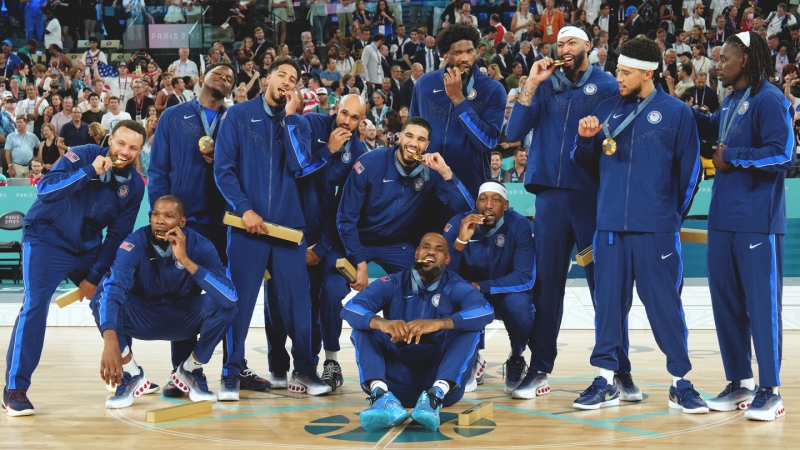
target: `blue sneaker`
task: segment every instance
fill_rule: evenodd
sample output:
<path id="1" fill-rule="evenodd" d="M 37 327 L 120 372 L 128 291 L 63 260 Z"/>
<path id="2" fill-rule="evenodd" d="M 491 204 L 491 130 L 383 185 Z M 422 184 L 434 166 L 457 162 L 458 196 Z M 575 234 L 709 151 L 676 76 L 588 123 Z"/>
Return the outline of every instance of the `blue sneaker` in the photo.
<path id="1" fill-rule="evenodd" d="M 609 385 L 606 379 L 601 376 L 597 376 L 592 383 L 586 390 L 582 392 L 580 397 L 573 403 L 573 408 L 584 410 L 596 410 L 602 407 L 618 406 L 620 401 L 618 388 L 615 384 Z"/>
<path id="2" fill-rule="evenodd" d="M 147 395 L 152 394 L 159 392 L 160 388 L 161 387 L 157 384 L 153 382 L 151 382 L 149 387 L 145 391 L 143 395 Z"/>
<path id="3" fill-rule="evenodd" d="M 758 385 L 752 391 L 740 385 L 740 381 L 736 381 L 728 384 L 726 387 L 717 397 L 710 399 L 706 402 L 709 409 L 716 411 L 733 411 L 739 409 L 747 409 L 755 397 L 758 390 Z"/>
<path id="4" fill-rule="evenodd" d="M 368 432 L 378 431 L 383 428 L 397 426 L 405 422 L 409 416 L 408 412 L 404 409 L 399 401 L 391 392 L 387 392 L 380 388 L 376 388 L 368 399 L 370 402 L 370 406 L 361 412 L 359 416 L 361 426 Z"/>
<path id="5" fill-rule="evenodd" d="M 765 421 L 773 421 L 778 418 L 785 416 L 786 411 L 782 404 L 782 400 L 780 394 L 775 394 L 772 388 L 763 388 L 758 391 L 753 401 L 745 412 L 745 418 L 752 420 Z"/>
<path id="6" fill-rule="evenodd" d="M 704 414 L 709 412 L 709 408 L 705 402 L 694 388 L 690 381 L 682 379 L 676 383 L 677 387 L 671 385 L 669 393 L 669 407 L 675 409 L 682 409 L 684 413 L 695 414 Z"/>
<path id="7" fill-rule="evenodd" d="M 432 431 L 437 431 L 440 424 L 440 418 L 439 414 L 442 408 L 442 391 L 435 387 L 433 387 L 427 391 L 423 391 L 418 400 L 415 407 L 411 413 L 411 417 L 426 428 Z"/>
<path id="8" fill-rule="evenodd" d="M 2 407 L 7 413 L 7 415 L 12 417 L 21 416 L 34 415 L 35 412 L 32 404 L 27 397 L 26 391 L 19 389 L 9 390 L 4 388 L 3 397 L 3 402 Z"/>
<path id="9" fill-rule="evenodd" d="M 206 378 L 201 367 L 189 372 L 184 368 L 182 363 L 172 375 L 171 379 L 172 383 L 184 392 L 189 392 L 190 400 L 194 402 L 207 401 L 216 402 L 217 398 L 215 394 L 209 390 Z"/>
<path id="10" fill-rule="evenodd" d="M 220 385 L 217 397 L 219 401 L 239 401 L 239 397 L 240 381 L 239 374 L 233 374 L 235 375 L 221 376 Z"/>
<path id="11" fill-rule="evenodd" d="M 515 357 L 511 356 L 504 364 L 505 372 L 505 381 L 504 392 L 508 394 L 512 393 L 521 383 L 526 373 L 526 364 L 525 359 L 521 356 Z"/>
<path id="12" fill-rule="evenodd" d="M 106 400 L 106 407 L 110 409 L 116 409 L 128 407 L 132 405 L 135 397 L 141 396 L 150 387 L 150 382 L 147 378 L 141 366 L 139 366 L 139 375 L 133 376 L 128 372 L 123 372 L 122 382 L 116 387 L 115 395 Z"/>

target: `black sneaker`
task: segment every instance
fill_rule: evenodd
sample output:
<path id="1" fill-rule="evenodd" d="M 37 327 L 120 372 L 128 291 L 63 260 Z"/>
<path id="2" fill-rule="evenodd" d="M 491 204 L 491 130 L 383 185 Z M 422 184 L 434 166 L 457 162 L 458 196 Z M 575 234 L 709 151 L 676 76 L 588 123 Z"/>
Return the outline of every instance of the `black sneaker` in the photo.
<path id="1" fill-rule="evenodd" d="M 343 385 L 343 378 L 340 366 L 337 361 L 333 360 L 325 360 L 323 367 L 323 372 L 321 378 L 321 380 L 330 386 L 335 391 L 339 386 Z"/>
<path id="2" fill-rule="evenodd" d="M 511 356 L 505 363 L 505 381 L 504 392 L 509 394 L 514 392 L 514 391 L 521 383 L 525 375 L 527 366 L 524 358 L 520 356 L 516 357 Z"/>
<path id="3" fill-rule="evenodd" d="M 162 391 L 164 397 L 175 398 L 179 398 L 184 396 L 184 392 L 176 386 L 173 382 L 171 378 L 173 373 L 175 373 L 175 369 L 173 369 L 172 374 L 168 377 L 168 381 L 165 385 Z"/>
<path id="4" fill-rule="evenodd" d="M 3 396 L 3 401 L 2 408 L 6 411 L 8 416 L 22 416 L 33 415 L 35 414 L 34 407 L 27 397 L 26 391 L 19 389 L 12 390 L 4 389 Z"/>
<path id="5" fill-rule="evenodd" d="M 271 387 L 269 380 L 263 378 L 259 376 L 253 371 L 247 367 L 247 360 L 243 360 L 241 369 L 239 375 L 240 385 L 239 389 L 243 390 L 260 391 L 265 391 Z"/>

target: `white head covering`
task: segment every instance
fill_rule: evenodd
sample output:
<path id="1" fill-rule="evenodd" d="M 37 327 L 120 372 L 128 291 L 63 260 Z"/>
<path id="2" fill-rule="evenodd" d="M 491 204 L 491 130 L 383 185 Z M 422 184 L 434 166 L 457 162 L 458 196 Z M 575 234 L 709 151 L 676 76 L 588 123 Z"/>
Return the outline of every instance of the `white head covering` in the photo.
<path id="1" fill-rule="evenodd" d="M 636 69 L 643 70 L 656 70 L 660 64 L 657 62 L 653 62 L 641 60 L 625 56 L 626 55 L 620 55 L 618 59 L 618 66 L 624 66 Z"/>
<path id="2" fill-rule="evenodd" d="M 559 40 L 564 37 L 574 37 L 589 42 L 590 40 L 588 36 L 584 30 L 580 28 L 573 26 L 565 26 L 560 29 L 557 39 Z"/>
<path id="3" fill-rule="evenodd" d="M 489 181 L 482 184 L 479 189 L 478 196 L 485 192 L 491 192 L 496 193 L 500 195 L 505 199 L 507 199 L 507 191 L 505 187 L 501 184 L 493 181 Z"/>
<path id="4" fill-rule="evenodd" d="M 741 32 L 736 34 L 736 35 L 742 42 L 745 46 L 749 48 L 751 42 L 750 37 L 750 33 L 745 31 L 746 32 Z"/>

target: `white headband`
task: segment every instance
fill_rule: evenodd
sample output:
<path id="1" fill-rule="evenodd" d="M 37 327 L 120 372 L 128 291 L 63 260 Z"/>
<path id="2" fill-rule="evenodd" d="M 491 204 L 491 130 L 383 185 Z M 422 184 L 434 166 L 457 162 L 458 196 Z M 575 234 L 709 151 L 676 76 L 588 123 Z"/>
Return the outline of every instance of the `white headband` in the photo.
<path id="1" fill-rule="evenodd" d="M 737 37 L 743 42 L 745 46 L 749 48 L 751 43 L 750 38 L 750 33 L 748 32 L 741 32 L 736 34 Z"/>
<path id="2" fill-rule="evenodd" d="M 618 59 L 618 66 L 624 66 L 636 69 L 645 70 L 656 70 L 660 64 L 657 62 L 645 61 L 633 58 L 628 57 L 624 55 L 620 55 Z"/>
<path id="3" fill-rule="evenodd" d="M 557 39 L 559 40 L 564 37 L 574 37 L 586 41 L 590 41 L 585 31 L 579 28 L 572 26 L 565 26 L 559 31 Z"/>
<path id="4" fill-rule="evenodd" d="M 507 192 L 506 188 L 502 185 L 496 182 L 486 182 L 481 185 L 479 189 L 478 196 L 485 192 L 491 192 L 496 193 L 500 195 L 505 199 L 506 199 Z"/>

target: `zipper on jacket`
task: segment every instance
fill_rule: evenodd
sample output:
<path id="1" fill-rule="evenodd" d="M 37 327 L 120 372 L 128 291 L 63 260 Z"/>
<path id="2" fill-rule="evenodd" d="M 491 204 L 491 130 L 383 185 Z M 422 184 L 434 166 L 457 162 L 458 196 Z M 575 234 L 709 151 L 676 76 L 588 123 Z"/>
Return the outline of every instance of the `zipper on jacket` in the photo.
<path id="1" fill-rule="evenodd" d="M 630 187 L 630 181 L 632 170 L 632 162 L 635 134 L 635 119 L 634 121 L 631 136 L 631 150 L 629 160 L 629 166 L 626 187 L 626 193 L 625 204 L 624 217 L 623 230 L 627 232 L 628 225 L 627 221 L 628 215 L 629 197 Z"/>
<path id="2" fill-rule="evenodd" d="M 571 106 L 571 100 L 574 90 L 575 89 L 571 89 L 568 99 L 568 106 L 566 115 L 564 125 L 562 132 L 562 141 L 560 150 L 559 155 L 559 167 L 557 179 L 556 187 L 560 187 L 560 181 L 562 169 L 563 154 L 564 142 L 565 144 L 566 129 L 570 112 Z"/>
<path id="3" fill-rule="evenodd" d="M 270 145 L 269 147 L 270 155 L 269 159 L 270 163 L 269 177 L 271 178 L 273 174 L 274 151 L 273 150 L 273 140 L 270 140 Z M 268 205 L 267 216 L 272 219 L 271 210 L 272 188 L 274 182 L 270 181 L 268 191 Z M 272 131 L 274 124 L 270 121 L 267 125 L 269 129 L 268 131 Z M 271 136 L 271 133 L 268 133 L 267 136 Z M 287 137 L 284 135 L 284 140 Z"/>

